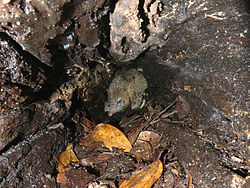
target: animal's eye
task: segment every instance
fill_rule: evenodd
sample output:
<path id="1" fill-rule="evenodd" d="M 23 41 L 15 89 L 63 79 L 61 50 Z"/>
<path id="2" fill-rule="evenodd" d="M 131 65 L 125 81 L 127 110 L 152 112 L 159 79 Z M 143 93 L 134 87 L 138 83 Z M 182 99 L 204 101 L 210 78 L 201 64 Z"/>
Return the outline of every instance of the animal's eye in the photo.
<path id="1" fill-rule="evenodd" d="M 117 101 L 118 104 L 122 102 L 123 101 L 122 98 L 119 98 Z"/>
<path id="2" fill-rule="evenodd" d="M 106 102 L 105 102 L 104 106 L 106 107 L 110 107 L 112 105 L 110 103 Z"/>

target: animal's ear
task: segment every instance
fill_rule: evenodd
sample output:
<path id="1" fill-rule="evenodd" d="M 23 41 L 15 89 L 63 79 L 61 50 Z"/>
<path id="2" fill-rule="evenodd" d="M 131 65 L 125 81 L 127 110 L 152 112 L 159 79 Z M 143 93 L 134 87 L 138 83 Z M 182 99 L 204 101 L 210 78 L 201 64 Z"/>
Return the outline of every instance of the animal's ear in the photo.
<path id="1" fill-rule="evenodd" d="M 126 91 L 126 88 L 122 85 L 120 86 L 121 90 Z"/>
<path id="2" fill-rule="evenodd" d="M 119 97 L 117 101 L 117 103 L 124 103 L 124 99 L 120 97 Z"/>
<path id="3" fill-rule="evenodd" d="M 137 71 L 142 73 L 143 72 L 143 68 L 139 67 L 138 66 Z"/>

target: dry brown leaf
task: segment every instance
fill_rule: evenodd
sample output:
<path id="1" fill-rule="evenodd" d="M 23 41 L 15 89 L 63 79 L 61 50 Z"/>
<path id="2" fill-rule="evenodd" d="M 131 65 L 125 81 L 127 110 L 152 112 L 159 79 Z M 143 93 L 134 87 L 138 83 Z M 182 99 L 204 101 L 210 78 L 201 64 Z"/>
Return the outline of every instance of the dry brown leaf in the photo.
<path id="1" fill-rule="evenodd" d="M 102 153 L 98 155 L 92 155 L 85 157 L 83 157 L 80 161 L 83 166 L 89 166 L 93 164 L 96 164 L 101 163 L 108 160 L 109 158 L 113 156 L 112 153 L 104 153 L 106 152 Z"/>
<path id="2" fill-rule="evenodd" d="M 190 105 L 188 101 L 185 96 L 181 95 L 180 94 L 177 98 L 176 103 L 176 109 L 178 113 L 177 113 L 179 118 L 181 119 L 187 116 L 190 112 Z"/>
<path id="3" fill-rule="evenodd" d="M 58 172 L 61 173 L 62 173 L 70 169 L 70 166 L 68 169 L 67 166 L 70 162 L 77 162 L 79 161 L 76 156 L 72 149 L 72 144 L 69 144 L 66 150 L 67 151 L 62 152 L 59 159 L 60 163 L 58 167 Z"/>
<path id="4" fill-rule="evenodd" d="M 136 157 L 137 161 L 144 160 L 144 161 L 148 161 L 152 160 L 155 148 L 156 148 L 159 143 L 161 138 L 158 134 L 151 131 L 142 131 L 139 135 L 137 139 L 132 148 L 131 153 Z"/>
<path id="5" fill-rule="evenodd" d="M 95 141 L 90 133 L 89 135 L 85 136 L 81 142 L 80 141 L 80 145 L 86 146 L 89 147 L 95 143 Z"/>
<path id="6" fill-rule="evenodd" d="M 142 131 L 139 135 L 137 140 L 135 144 L 135 145 L 138 144 L 145 143 L 145 141 L 147 141 L 151 143 L 153 146 L 154 142 L 158 142 L 160 138 L 160 137 L 157 133 L 150 131 Z"/>
<path id="7" fill-rule="evenodd" d="M 151 164 L 145 167 L 139 171 L 135 174 L 131 176 L 129 180 L 127 180 L 123 181 L 119 188 L 126 188 L 130 187 L 137 188 L 150 188 L 161 175 L 163 170 L 163 165 L 161 161 L 159 159 Z"/>
<path id="8" fill-rule="evenodd" d="M 115 148 L 123 149 L 125 152 L 129 152 L 132 148 L 132 147 L 128 139 L 127 138 L 120 130 L 113 126 L 112 125 L 100 123 L 95 128 L 91 133 L 91 136 L 89 135 L 83 139 L 84 140 L 80 143 L 84 145 L 86 144 L 90 144 L 91 143 L 91 139 L 96 142 L 103 142 L 105 147 L 111 150 L 112 150 L 113 146 Z"/>
<path id="9" fill-rule="evenodd" d="M 68 171 L 57 175 L 57 183 L 61 183 L 63 186 L 64 187 L 86 187 L 85 185 L 92 180 L 96 178 L 94 175 L 87 172 L 83 170 L 77 169 L 71 168 L 73 169 L 68 170 Z"/>
<path id="10" fill-rule="evenodd" d="M 128 133 L 128 138 L 131 144 L 134 144 L 138 137 L 138 136 L 145 126 L 147 124 L 143 124 L 141 123 L 137 125 L 138 126 L 133 127 L 132 131 Z"/>
<path id="11" fill-rule="evenodd" d="M 57 175 L 57 183 L 60 183 L 65 184 L 68 180 L 66 176 L 65 177 L 66 172 L 64 172 Z"/>
<path id="12" fill-rule="evenodd" d="M 87 128 L 87 132 L 90 128 L 90 130 L 95 129 L 93 128 L 97 125 L 93 122 L 92 122 L 86 118 L 86 113 L 82 111 L 81 114 L 82 112 L 82 116 L 83 120 L 81 124 L 84 125 L 84 128 L 88 127 Z"/>

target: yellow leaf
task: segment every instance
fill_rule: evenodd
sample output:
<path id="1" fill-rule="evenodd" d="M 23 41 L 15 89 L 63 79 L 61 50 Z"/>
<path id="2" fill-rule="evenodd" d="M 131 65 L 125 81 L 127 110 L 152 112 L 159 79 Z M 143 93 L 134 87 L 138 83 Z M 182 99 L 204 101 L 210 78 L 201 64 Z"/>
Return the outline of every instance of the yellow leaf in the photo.
<path id="1" fill-rule="evenodd" d="M 132 147 L 128 139 L 127 138 L 120 130 L 113 126 L 112 125 L 100 123 L 101 124 L 98 124 L 92 132 L 93 141 L 94 140 L 97 142 L 103 142 L 105 147 L 111 150 L 112 150 L 112 147 L 122 149 L 126 152 L 128 152 L 130 151 Z"/>
<path id="2" fill-rule="evenodd" d="M 62 173 L 68 170 L 69 169 L 71 168 L 66 168 L 69 163 L 72 162 L 77 162 L 79 161 L 76 156 L 72 149 L 72 144 L 69 144 L 67 148 L 66 147 L 66 151 L 62 152 L 59 159 L 60 163 L 58 167 L 58 172 L 61 173 Z"/>
<path id="3" fill-rule="evenodd" d="M 161 175 L 163 170 L 163 165 L 161 161 L 159 160 L 158 160 L 147 166 L 142 169 L 135 174 L 131 176 L 129 180 L 127 180 L 123 181 L 119 188 L 126 188 L 130 187 L 137 188 L 150 188 Z"/>

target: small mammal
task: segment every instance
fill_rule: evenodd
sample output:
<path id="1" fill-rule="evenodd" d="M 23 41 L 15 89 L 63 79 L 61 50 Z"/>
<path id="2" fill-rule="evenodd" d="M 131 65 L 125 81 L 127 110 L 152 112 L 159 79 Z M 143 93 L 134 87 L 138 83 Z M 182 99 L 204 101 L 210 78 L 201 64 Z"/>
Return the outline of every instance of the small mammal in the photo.
<path id="1" fill-rule="evenodd" d="M 105 112 L 108 112 L 108 115 L 111 116 L 115 113 L 123 110 L 130 106 L 132 110 L 135 109 L 141 108 L 144 106 L 145 102 L 145 95 L 146 97 L 145 91 L 148 87 L 148 85 L 147 81 L 141 72 L 137 69 L 131 69 L 127 70 L 123 69 L 122 70 L 117 72 L 114 77 L 109 86 L 108 93 L 108 99 L 105 103 Z"/>

